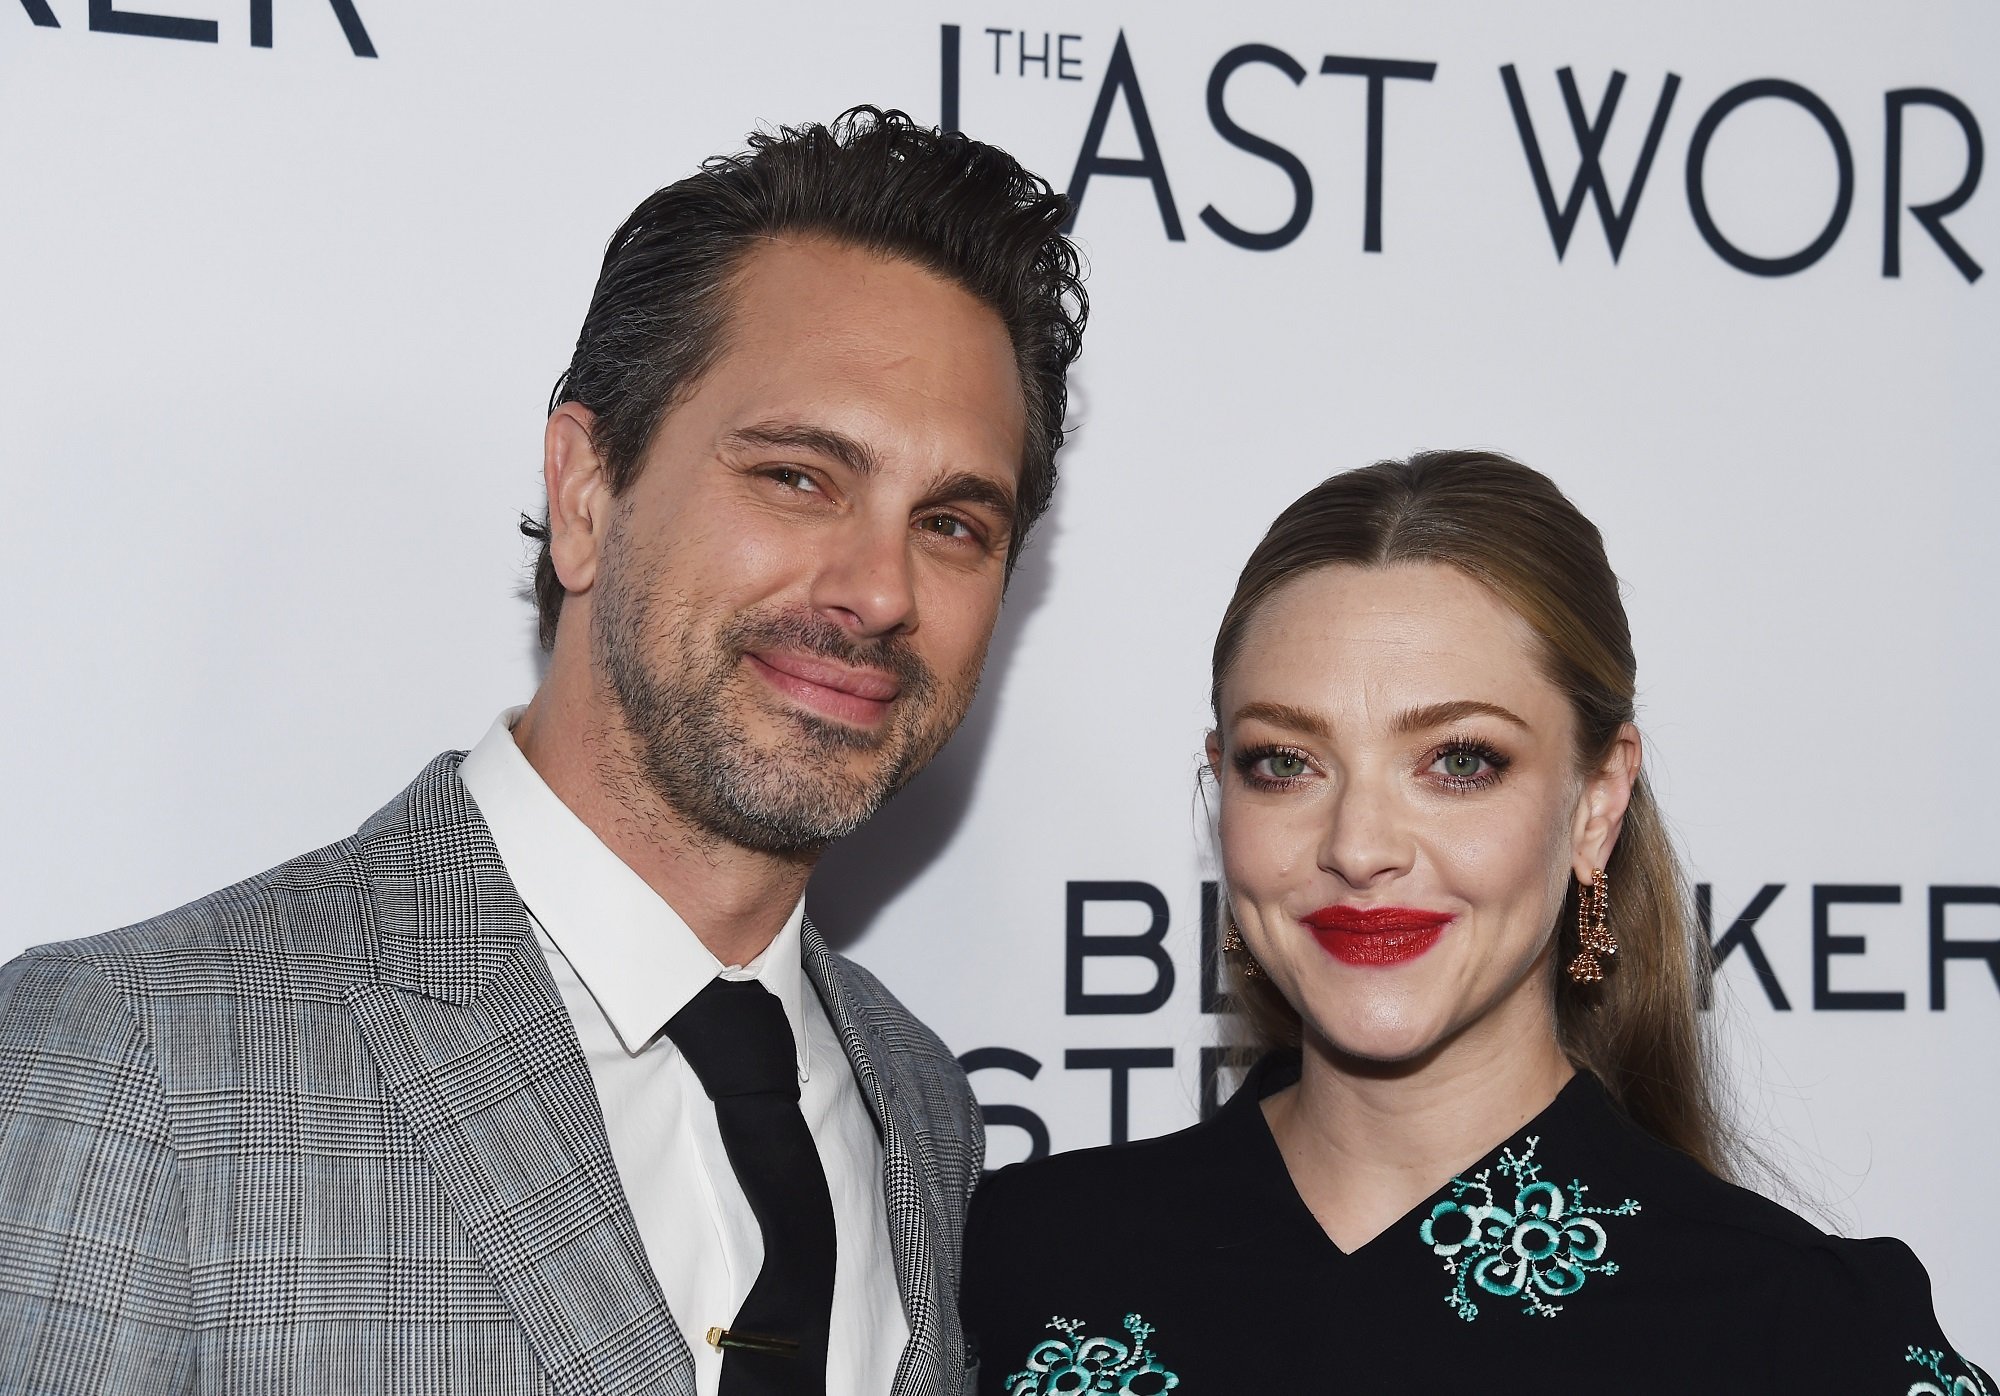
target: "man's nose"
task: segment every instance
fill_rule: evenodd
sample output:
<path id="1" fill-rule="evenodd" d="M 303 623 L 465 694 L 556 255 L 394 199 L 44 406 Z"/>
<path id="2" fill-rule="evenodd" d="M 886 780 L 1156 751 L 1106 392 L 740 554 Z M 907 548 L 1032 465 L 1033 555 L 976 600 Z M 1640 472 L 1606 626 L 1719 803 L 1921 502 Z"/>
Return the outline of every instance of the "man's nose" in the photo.
<path id="1" fill-rule="evenodd" d="M 815 610 L 858 639 L 914 631 L 918 620 L 910 531 L 905 520 L 873 518 L 858 514 L 845 521 L 827 540 L 810 598 Z"/>

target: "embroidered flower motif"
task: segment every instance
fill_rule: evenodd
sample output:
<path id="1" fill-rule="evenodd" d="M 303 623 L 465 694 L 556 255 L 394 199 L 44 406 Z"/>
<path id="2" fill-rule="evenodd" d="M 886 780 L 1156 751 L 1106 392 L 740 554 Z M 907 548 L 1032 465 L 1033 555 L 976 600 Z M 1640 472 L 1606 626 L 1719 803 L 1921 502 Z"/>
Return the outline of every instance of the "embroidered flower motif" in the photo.
<path id="1" fill-rule="evenodd" d="M 1121 1396 L 1158 1396 L 1179 1386 L 1179 1377 L 1164 1367 L 1147 1344 L 1155 1329 L 1136 1314 L 1127 1314 L 1122 1322 L 1131 1342 L 1110 1338 L 1081 1336 L 1082 1322 L 1056 1317 L 1045 1326 L 1065 1336 L 1040 1342 L 1028 1357 L 1028 1366 L 1004 1379 L 1007 1396 L 1097 1396 L 1114 1392 Z"/>
<path id="2" fill-rule="evenodd" d="M 1480 1313 L 1467 1284 L 1501 1297 L 1524 1299 L 1524 1315 L 1552 1317 L 1563 1309 L 1550 1298 L 1566 1298 L 1581 1290 L 1589 1274 L 1617 1274 L 1617 1263 L 1602 1260 L 1608 1242 L 1604 1228 L 1595 1218 L 1633 1215 L 1642 1209 L 1631 1198 L 1610 1209 L 1586 1206 L 1586 1185 L 1573 1179 L 1567 1191 L 1540 1177 L 1541 1167 L 1533 1161 L 1540 1137 L 1532 1136 L 1521 1155 L 1505 1149 L 1495 1168 L 1451 1180 L 1452 1198 L 1437 1204 L 1420 1228 L 1420 1235 L 1456 1279 L 1447 1301 L 1463 1320 L 1472 1321 Z M 1503 1206 L 1491 1175 L 1496 1171 L 1514 1182 L 1512 1204 Z"/>
<path id="3" fill-rule="evenodd" d="M 1915 1364 L 1928 1373 L 1934 1380 L 1920 1380 L 1909 1386 L 1906 1396 L 1995 1396 L 1976 1368 L 1960 1354 L 1951 1354 L 1966 1371 L 1956 1376 L 1948 1375 L 1945 1369 L 1945 1352 L 1935 1349 L 1921 1349 L 1911 1345 L 1906 1351 L 1906 1361 Z"/>

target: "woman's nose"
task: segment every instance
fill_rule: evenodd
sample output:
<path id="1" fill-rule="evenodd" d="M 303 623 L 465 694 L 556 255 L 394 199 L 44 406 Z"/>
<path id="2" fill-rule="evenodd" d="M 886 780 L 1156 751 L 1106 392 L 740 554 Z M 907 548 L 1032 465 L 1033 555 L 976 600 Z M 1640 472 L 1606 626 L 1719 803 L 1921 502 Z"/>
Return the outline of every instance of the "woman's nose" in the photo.
<path id="1" fill-rule="evenodd" d="M 1336 791 L 1318 853 L 1318 865 L 1355 889 L 1364 889 L 1409 869 L 1411 858 L 1411 841 L 1400 817 L 1400 807 L 1392 794 L 1367 781 L 1349 779 Z"/>

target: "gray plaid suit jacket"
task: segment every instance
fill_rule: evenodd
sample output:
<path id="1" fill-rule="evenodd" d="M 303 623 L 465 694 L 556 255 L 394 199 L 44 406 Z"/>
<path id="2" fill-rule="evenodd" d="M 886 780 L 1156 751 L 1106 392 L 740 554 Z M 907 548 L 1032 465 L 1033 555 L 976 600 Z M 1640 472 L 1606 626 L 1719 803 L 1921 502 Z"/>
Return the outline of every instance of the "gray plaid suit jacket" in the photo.
<path id="1" fill-rule="evenodd" d="M 693 1393 L 693 1362 L 646 1258 L 616 1170 L 587 1065 L 521 903 L 448 752 L 352 837 L 137 927 L 31 951 L 0 970 L 0 1392 Z M 808 924 L 804 961 L 881 1132 L 890 1239 L 910 1333 L 892 1388 L 896 1396 L 957 1396 L 968 1384 L 957 1304 L 961 1224 L 984 1152 L 980 1115 L 951 1053 L 864 970 L 834 955 Z"/>

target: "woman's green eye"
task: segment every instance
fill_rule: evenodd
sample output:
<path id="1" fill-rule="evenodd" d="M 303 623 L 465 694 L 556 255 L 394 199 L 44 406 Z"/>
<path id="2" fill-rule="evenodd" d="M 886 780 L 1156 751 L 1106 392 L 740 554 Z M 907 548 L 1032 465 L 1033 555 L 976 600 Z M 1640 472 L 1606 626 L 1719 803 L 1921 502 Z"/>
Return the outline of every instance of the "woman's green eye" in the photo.
<path id="1" fill-rule="evenodd" d="M 1475 753 L 1466 751 L 1458 751 L 1445 753 L 1440 761 L 1444 774 L 1455 779 L 1473 779 L 1482 774 L 1482 768 L 1486 765 L 1484 758 Z"/>
<path id="2" fill-rule="evenodd" d="M 1267 757 L 1267 768 L 1273 778 L 1280 779 L 1292 779 L 1304 774 L 1308 768 L 1304 759 L 1294 754 L 1278 753 Z"/>

